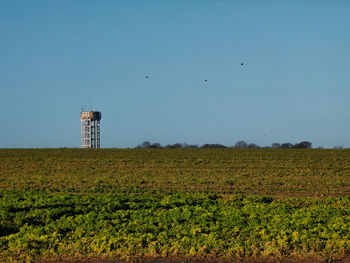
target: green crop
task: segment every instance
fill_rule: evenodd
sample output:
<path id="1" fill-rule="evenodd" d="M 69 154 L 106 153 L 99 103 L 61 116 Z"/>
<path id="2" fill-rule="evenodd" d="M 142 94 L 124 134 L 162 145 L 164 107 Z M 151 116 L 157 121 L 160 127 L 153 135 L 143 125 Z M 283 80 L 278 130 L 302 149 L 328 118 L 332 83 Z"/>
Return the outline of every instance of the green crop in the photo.
<path id="1" fill-rule="evenodd" d="M 82 258 L 86 257 L 125 258 L 132 256 L 149 256 L 160 257 L 187 256 L 203 257 L 212 256 L 231 259 L 237 257 L 300 257 L 313 256 L 329 258 L 350 253 L 350 150 L 342 150 L 200 149 L 140 149 L 126 150 L 38 149 L 18 150 L 2 149 L 0 155 L 0 261 L 28 261 L 63 257 Z"/>
<path id="2" fill-rule="evenodd" d="M 50 194 L 40 191 L 1 191 L 0 205 L 1 209 L 0 220 L 1 233 L 0 242 L 0 253 L 5 259 L 19 255 L 25 257 L 49 257 L 53 255 L 126 257 L 132 255 L 168 256 L 181 255 L 203 256 L 209 254 L 223 257 L 315 255 L 322 253 L 341 254 L 350 251 L 350 198 L 336 198 L 321 200 L 294 199 L 278 200 L 272 198 L 233 196 L 229 199 L 221 200 L 216 195 L 183 193 L 173 194 L 108 194 L 86 195 Z"/>

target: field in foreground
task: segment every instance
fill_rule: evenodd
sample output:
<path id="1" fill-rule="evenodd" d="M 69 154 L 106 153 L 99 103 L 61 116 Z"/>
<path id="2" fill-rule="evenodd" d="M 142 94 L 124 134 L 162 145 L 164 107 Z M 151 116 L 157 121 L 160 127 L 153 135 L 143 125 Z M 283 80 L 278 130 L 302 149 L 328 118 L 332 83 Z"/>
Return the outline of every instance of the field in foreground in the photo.
<path id="1" fill-rule="evenodd" d="M 126 150 L 40 149 L 36 150 L 0 150 L 0 249 L 1 261 L 43 259 L 64 257 L 79 258 L 89 257 L 116 258 L 127 258 L 135 256 L 168 257 L 211 257 L 223 259 L 271 257 L 275 258 L 286 257 L 311 257 L 329 261 L 350 252 L 350 150 L 240 150 L 234 149 Z"/>

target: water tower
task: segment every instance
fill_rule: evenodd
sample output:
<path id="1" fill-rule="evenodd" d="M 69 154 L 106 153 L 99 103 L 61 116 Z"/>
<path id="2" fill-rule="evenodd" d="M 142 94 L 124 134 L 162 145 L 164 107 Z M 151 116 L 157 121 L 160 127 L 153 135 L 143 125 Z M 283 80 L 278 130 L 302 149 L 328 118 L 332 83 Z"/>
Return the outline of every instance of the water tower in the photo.
<path id="1" fill-rule="evenodd" d="M 97 111 L 82 111 L 80 116 L 81 122 L 81 148 L 100 148 L 100 126 L 101 112 Z"/>

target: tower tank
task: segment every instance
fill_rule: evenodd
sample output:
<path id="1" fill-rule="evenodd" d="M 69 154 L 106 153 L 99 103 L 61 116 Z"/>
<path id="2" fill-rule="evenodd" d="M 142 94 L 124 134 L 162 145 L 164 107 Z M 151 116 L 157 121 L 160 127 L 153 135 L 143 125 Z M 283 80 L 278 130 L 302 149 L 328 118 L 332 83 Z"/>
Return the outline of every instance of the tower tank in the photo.
<path id="1" fill-rule="evenodd" d="M 80 115 L 81 123 L 81 148 L 100 148 L 100 128 L 101 112 L 97 111 L 82 111 Z"/>

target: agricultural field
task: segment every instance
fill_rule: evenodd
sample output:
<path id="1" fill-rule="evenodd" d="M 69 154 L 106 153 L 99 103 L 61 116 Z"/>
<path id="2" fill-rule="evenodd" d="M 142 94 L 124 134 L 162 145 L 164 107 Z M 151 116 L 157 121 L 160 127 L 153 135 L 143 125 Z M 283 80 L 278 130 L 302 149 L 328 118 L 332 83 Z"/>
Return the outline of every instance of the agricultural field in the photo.
<path id="1" fill-rule="evenodd" d="M 138 260 L 144 257 L 172 259 L 177 257 L 198 259 L 213 258 L 228 261 L 239 259 L 312 259 L 321 262 L 331 262 L 336 259 L 347 258 L 350 252 L 350 150 L 280 149 L 98 149 L 1 149 L 0 156 L 0 262 L 49 261 L 65 259 L 101 258 L 111 260 Z"/>

